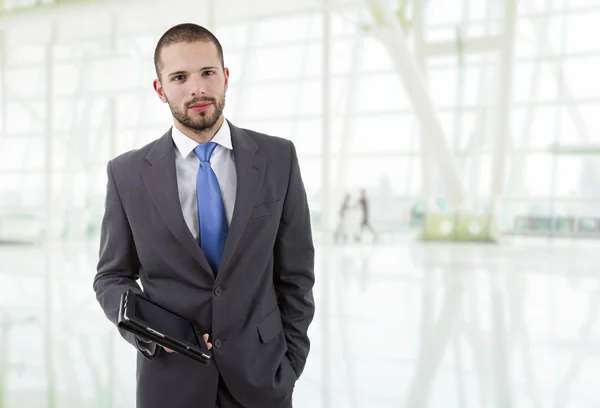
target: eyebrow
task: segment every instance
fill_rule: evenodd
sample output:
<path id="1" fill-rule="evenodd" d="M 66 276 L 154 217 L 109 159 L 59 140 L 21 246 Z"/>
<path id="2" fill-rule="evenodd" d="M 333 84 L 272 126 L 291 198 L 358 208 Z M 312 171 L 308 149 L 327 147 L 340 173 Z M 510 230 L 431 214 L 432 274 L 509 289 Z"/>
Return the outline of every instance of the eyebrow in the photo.
<path id="1" fill-rule="evenodd" d="M 187 74 L 187 71 L 176 71 L 174 72 L 169 74 L 168 77 L 170 77 L 176 75 Z M 214 66 L 207 66 L 209 67 L 204 67 L 199 70 L 202 71 L 211 70 L 215 70 L 218 68 Z"/>

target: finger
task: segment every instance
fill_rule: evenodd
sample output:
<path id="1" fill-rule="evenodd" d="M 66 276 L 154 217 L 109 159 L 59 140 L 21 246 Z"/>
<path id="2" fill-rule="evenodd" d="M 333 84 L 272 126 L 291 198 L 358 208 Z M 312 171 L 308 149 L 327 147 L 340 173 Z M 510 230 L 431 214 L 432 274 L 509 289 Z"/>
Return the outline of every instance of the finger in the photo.
<path id="1" fill-rule="evenodd" d="M 203 340 L 204 340 L 206 344 L 208 349 L 210 350 L 212 348 L 212 344 L 208 341 L 209 338 L 209 334 L 204 334 L 203 336 Z"/>
<path id="2" fill-rule="evenodd" d="M 169 353 L 174 353 L 174 351 L 166 347 L 163 347 L 165 351 L 167 351 Z"/>

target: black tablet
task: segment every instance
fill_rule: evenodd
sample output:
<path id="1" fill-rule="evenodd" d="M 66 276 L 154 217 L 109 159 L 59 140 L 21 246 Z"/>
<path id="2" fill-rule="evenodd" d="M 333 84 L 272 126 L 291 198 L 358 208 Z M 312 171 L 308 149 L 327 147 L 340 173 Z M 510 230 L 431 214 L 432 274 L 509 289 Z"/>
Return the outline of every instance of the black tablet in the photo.
<path id="1" fill-rule="evenodd" d="M 207 364 L 210 362 L 211 355 L 203 338 L 203 334 L 193 321 L 151 301 L 144 297 L 128 289 L 121 298 L 118 322 L 118 327 L 133 333 L 143 338 L 149 339 L 162 346 Z"/>

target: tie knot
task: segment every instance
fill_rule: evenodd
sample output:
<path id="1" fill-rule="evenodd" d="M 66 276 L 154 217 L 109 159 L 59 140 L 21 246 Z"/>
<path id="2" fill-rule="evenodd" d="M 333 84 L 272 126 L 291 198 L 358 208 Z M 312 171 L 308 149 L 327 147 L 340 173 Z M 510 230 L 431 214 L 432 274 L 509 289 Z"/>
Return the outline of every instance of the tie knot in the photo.
<path id="1" fill-rule="evenodd" d="M 194 150 L 195 155 L 199 158 L 201 162 L 210 162 L 210 158 L 217 145 L 215 142 L 207 142 L 209 143 L 199 144 Z"/>

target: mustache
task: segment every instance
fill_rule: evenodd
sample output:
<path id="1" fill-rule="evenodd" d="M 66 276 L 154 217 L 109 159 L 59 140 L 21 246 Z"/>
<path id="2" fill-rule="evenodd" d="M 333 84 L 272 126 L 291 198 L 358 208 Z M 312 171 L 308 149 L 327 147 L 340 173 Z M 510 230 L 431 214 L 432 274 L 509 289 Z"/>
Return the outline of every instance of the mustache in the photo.
<path id="1" fill-rule="evenodd" d="M 189 108 L 192 105 L 197 103 L 206 102 L 212 102 L 214 105 L 217 102 L 215 98 L 208 98 L 204 97 L 206 98 L 197 98 L 187 103 L 186 106 L 187 107 Z"/>

